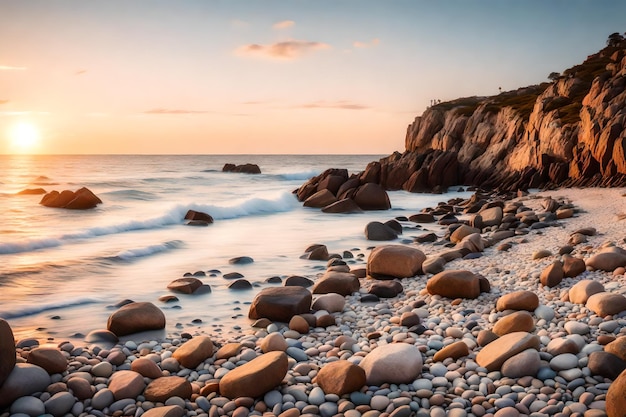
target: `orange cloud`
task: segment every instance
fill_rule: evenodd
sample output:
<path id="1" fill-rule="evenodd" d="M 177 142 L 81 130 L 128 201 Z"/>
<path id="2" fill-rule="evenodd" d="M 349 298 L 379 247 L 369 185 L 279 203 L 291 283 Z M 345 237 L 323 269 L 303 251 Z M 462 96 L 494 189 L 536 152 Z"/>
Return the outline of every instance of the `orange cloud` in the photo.
<path id="1" fill-rule="evenodd" d="M 24 67 L 18 67 L 12 66 L 0 65 L 0 71 L 6 70 L 7 71 L 16 70 L 18 71 L 25 70 L 28 68 Z"/>
<path id="2" fill-rule="evenodd" d="M 362 48 L 360 49 L 374 47 L 380 44 L 380 39 L 376 38 L 375 38 L 368 42 L 355 41 L 352 45 L 356 48 Z"/>
<path id="3" fill-rule="evenodd" d="M 144 112 L 146 114 L 204 114 L 209 112 L 207 111 L 188 110 L 184 109 L 172 109 L 158 108 L 154 108 L 156 109 L 151 109 Z"/>
<path id="4" fill-rule="evenodd" d="M 275 23 L 272 27 L 275 29 L 284 29 L 295 26 L 295 22 L 291 20 L 285 20 Z"/>
<path id="5" fill-rule="evenodd" d="M 84 74 L 88 71 L 83 69 L 82 70 L 78 70 L 73 74 L 76 75 L 78 75 L 76 76 Z"/>
<path id="6" fill-rule="evenodd" d="M 294 108 L 314 109 L 317 108 L 342 109 L 349 110 L 363 110 L 371 108 L 365 105 L 360 104 L 351 102 L 346 100 L 340 100 L 332 102 L 324 101 L 320 101 L 302 104 L 303 105 L 294 106 Z"/>
<path id="7" fill-rule="evenodd" d="M 9 100 L 4 100 L 0 99 L 0 105 L 5 104 L 9 102 Z"/>
<path id="8" fill-rule="evenodd" d="M 290 40 L 266 45 L 258 44 L 250 44 L 241 46 L 235 50 L 235 54 L 242 56 L 258 56 L 279 59 L 294 59 L 317 50 L 328 49 L 332 47 L 325 43 L 320 42 L 297 40 Z"/>

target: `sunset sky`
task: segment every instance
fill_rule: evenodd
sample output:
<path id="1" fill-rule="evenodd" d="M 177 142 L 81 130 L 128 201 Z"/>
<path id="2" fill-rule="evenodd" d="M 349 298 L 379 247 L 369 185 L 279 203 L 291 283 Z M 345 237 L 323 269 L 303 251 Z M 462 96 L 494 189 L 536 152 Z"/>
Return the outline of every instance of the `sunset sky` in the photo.
<path id="1" fill-rule="evenodd" d="M 139 153 L 148 154 L 297 153 L 310 154 L 355 153 L 386 154 L 403 149 L 406 126 L 429 105 L 431 99 L 450 100 L 461 96 L 498 94 L 498 86 L 505 90 L 546 81 L 548 73 L 566 69 L 603 47 L 609 33 L 625 31 L 625 1 L 550 0 L 515 1 L 327 0 L 194 0 L 169 1 L 113 0 L 73 1 L 61 0 L 0 0 L 0 153 Z"/>

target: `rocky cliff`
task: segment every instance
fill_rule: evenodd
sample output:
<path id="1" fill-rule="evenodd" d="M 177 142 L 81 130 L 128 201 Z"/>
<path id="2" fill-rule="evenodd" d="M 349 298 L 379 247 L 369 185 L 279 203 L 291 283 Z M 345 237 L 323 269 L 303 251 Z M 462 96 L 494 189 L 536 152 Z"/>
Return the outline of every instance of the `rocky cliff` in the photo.
<path id="1" fill-rule="evenodd" d="M 487 97 L 469 97 L 441 103 L 429 108 L 408 127 L 405 141 L 406 149 L 404 153 L 397 152 L 379 161 L 370 163 L 360 177 L 361 182 L 376 182 L 391 190 L 403 189 L 412 192 L 433 191 L 457 184 L 473 185 L 509 191 L 530 188 L 550 188 L 556 186 L 626 186 L 626 41 L 621 39 L 588 58 L 582 63 L 553 76 L 553 81 Z"/>

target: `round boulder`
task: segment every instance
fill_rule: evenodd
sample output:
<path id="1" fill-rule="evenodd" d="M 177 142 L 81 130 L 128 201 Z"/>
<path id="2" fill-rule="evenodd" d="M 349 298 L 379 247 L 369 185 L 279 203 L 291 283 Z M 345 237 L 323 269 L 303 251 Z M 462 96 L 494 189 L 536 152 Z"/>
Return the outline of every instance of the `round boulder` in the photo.
<path id="1" fill-rule="evenodd" d="M 321 368 L 317 374 L 315 382 L 321 387 L 325 394 L 334 394 L 339 396 L 360 390 L 366 384 L 366 373 L 362 368 L 346 360 L 340 360 L 328 363 Z"/>
<path id="2" fill-rule="evenodd" d="M 119 337 L 143 331 L 163 329 L 166 323 L 165 316 L 161 310 L 153 304 L 149 302 L 134 302 L 123 306 L 109 317 L 107 325 L 107 329 Z"/>
<path id="3" fill-rule="evenodd" d="M 258 398 L 274 388 L 280 384 L 287 373 L 289 365 L 287 356 L 284 352 L 274 351 L 262 355 L 228 372 L 219 382 L 219 390 L 221 395 L 231 399 L 242 397 Z"/>
<path id="4" fill-rule="evenodd" d="M 360 362 L 359 366 L 365 370 L 367 384 L 379 386 L 385 383 L 396 384 L 410 383 L 416 379 L 421 373 L 423 364 L 423 360 L 421 352 L 416 346 L 403 343 L 397 343 L 378 346 L 374 349 Z"/>
<path id="5" fill-rule="evenodd" d="M 357 188 L 353 198 L 355 203 L 363 210 L 387 210 L 391 208 L 391 204 L 387 192 L 379 185 L 375 183 L 367 183 Z"/>
<path id="6" fill-rule="evenodd" d="M 423 252 L 415 248 L 401 245 L 388 245 L 374 248 L 370 254 L 367 263 L 367 274 L 375 278 L 381 279 L 400 278 L 412 277 L 420 273 L 422 269 L 422 264 L 426 258 Z"/>
<path id="7" fill-rule="evenodd" d="M 481 292 L 479 276 L 469 271 L 463 270 L 446 270 L 437 274 L 428 280 L 426 288 L 429 294 L 434 295 L 438 295 L 449 298 L 468 298 L 473 299 L 479 296 Z"/>
<path id="8" fill-rule="evenodd" d="M 531 312 L 535 310 L 539 305 L 539 298 L 534 292 L 530 291 L 522 290 L 503 295 L 497 300 L 496 307 L 496 311 L 513 310 L 525 310 Z"/>

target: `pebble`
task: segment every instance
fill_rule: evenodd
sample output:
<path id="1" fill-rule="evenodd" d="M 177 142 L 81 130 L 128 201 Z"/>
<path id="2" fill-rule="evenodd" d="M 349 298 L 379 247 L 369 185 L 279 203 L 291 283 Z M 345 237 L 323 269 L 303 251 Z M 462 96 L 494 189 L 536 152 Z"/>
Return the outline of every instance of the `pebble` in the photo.
<path id="1" fill-rule="evenodd" d="M 561 221 L 565 227 L 543 229 L 541 236 L 528 225 L 518 229 L 521 235 L 511 238 L 510 251 L 506 253 L 488 247 L 479 258 L 451 261 L 451 267 L 478 271 L 489 279 L 492 290 L 476 299 L 451 299 L 427 294 L 423 277 L 402 280 L 404 292 L 393 298 L 364 303 L 359 301 L 366 291 L 347 296 L 344 311 L 332 314 L 329 327 L 311 327 L 309 334 L 301 334 L 276 323 L 265 322 L 252 333 L 239 333 L 234 340 L 215 336 L 216 348 L 235 341 L 243 345 L 237 356 L 225 359 L 208 358 L 194 369 L 183 368 L 171 355 L 181 343 L 204 332 L 201 328 L 180 326 L 176 339 L 138 343 L 130 340 L 114 346 L 76 346 L 70 343 L 57 344 L 68 361 L 68 373 L 53 375 L 47 391 L 19 398 L 10 407 L 11 415 L 96 416 L 140 415 L 163 405 L 147 401 L 141 396 L 116 400 L 108 387 L 109 378 L 117 371 L 130 368 L 130 363 L 138 358 L 152 359 L 164 375 L 179 375 L 192 383 L 194 393 L 190 400 L 172 396 L 164 404 L 183 408 L 189 417 L 217 417 L 224 414 L 233 417 L 273 415 L 284 417 L 314 416 L 375 417 L 494 417 L 547 416 L 604 417 L 606 393 L 611 382 L 592 374 L 587 365 L 589 353 L 602 350 L 605 343 L 626 333 L 625 314 L 600 318 L 582 304 L 568 302 L 568 290 L 576 281 L 567 277 L 556 288 L 548 289 L 538 285 L 539 275 L 546 265 L 560 257 L 553 255 L 569 238 L 569 230 L 584 227 L 581 216 Z M 488 370 L 476 363 L 479 342 L 489 342 L 485 336 L 502 317 L 513 311 L 496 311 L 495 306 L 499 296 L 522 290 L 530 290 L 538 296 L 540 303 L 532 305 L 535 325 L 533 332 L 540 339 L 539 356 L 541 364 L 537 374 L 507 379 L 498 368 Z M 410 382 L 364 387 L 345 396 L 326 393 L 314 383 L 318 371 L 331 361 L 346 360 L 358 365 L 375 347 L 392 343 L 406 343 L 419 347 L 423 357 L 422 374 Z M 260 341 L 270 333 L 285 339 L 289 368 L 282 384 L 258 398 L 227 399 L 219 395 L 217 381 L 230 371 L 258 357 Z M 600 280 L 608 291 L 620 291 L 625 283 L 623 276 L 586 270 L 584 278 Z M 455 360 L 450 358 L 435 362 L 432 357 L 444 347 L 456 342 L 467 344 L 471 354 Z M 576 245 L 574 256 L 590 257 L 601 244 L 590 237 L 587 247 Z M 555 354 L 545 347 L 555 339 L 574 342 L 563 349 L 574 353 Z M 26 340 L 19 343 L 22 360 L 39 342 Z M 420 317 L 421 325 L 400 326 L 401 317 Z M 532 260 L 530 254 L 544 248 L 548 258 Z M 81 387 L 81 399 L 73 398 L 68 386 Z M 445 247 L 429 243 L 429 256 Z M 366 256 L 353 250 L 362 267 Z M 537 217 L 552 223 L 538 207 Z M 226 327 L 216 323 L 216 332 L 226 331 Z M 241 314 L 245 308 L 242 300 L 236 308 Z M 530 206 L 537 206 L 539 201 L 523 200 Z M 74 378 L 81 378 L 80 384 L 70 382 Z M 316 266 L 311 271 L 325 270 Z"/>

